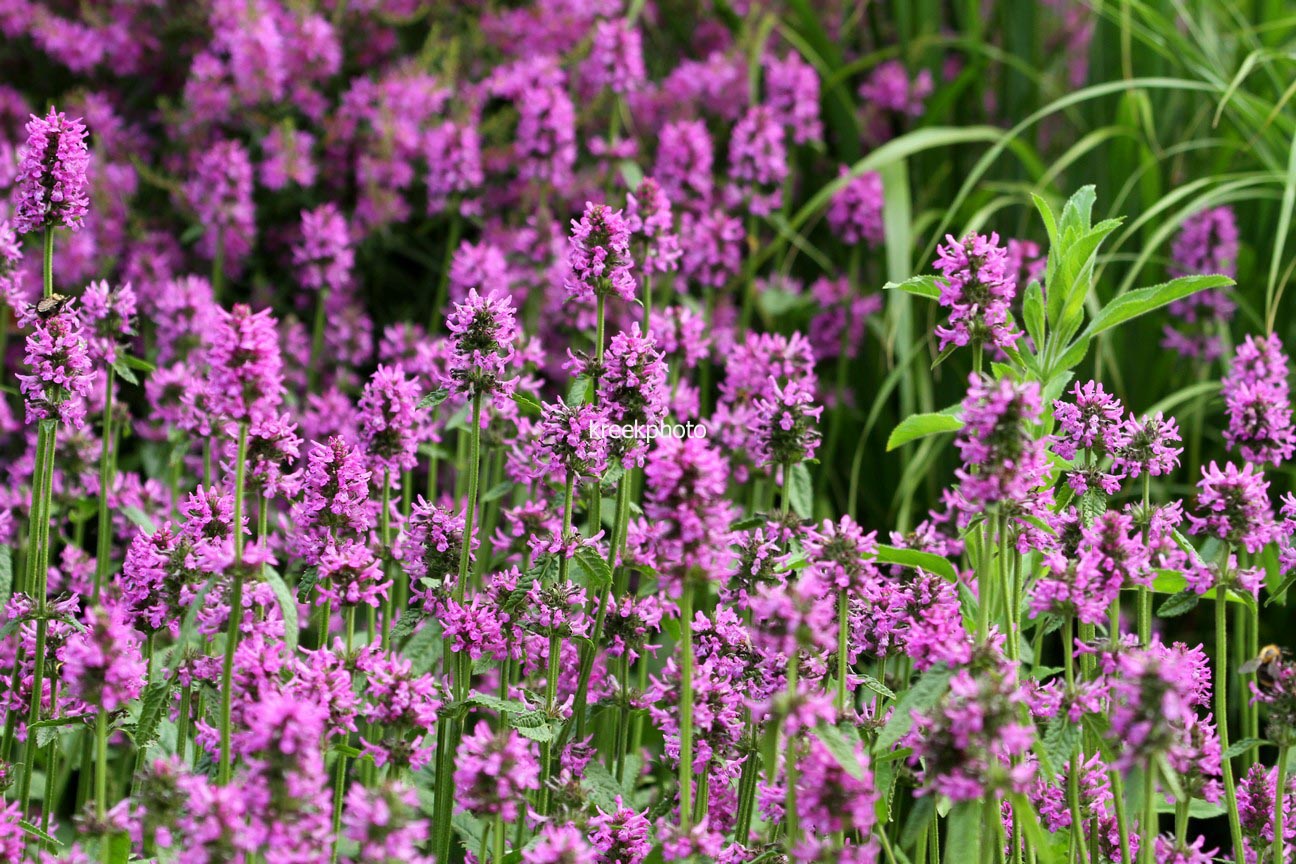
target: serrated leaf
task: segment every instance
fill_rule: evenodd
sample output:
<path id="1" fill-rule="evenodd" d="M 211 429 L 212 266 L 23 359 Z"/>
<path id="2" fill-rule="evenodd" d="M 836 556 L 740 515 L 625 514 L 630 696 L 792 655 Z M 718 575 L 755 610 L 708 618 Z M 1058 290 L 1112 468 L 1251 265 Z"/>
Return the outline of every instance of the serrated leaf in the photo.
<path id="1" fill-rule="evenodd" d="M 0 606 L 8 600 L 13 588 L 13 550 L 11 546 L 4 544 L 0 544 Z"/>
<path id="2" fill-rule="evenodd" d="M 840 728 L 826 723 L 821 723 L 813 729 L 812 733 L 834 757 L 843 770 L 857 780 L 864 780 L 865 772 L 859 760 L 856 750 L 858 739 L 852 742 Z"/>
<path id="3" fill-rule="evenodd" d="M 19 820 L 19 825 L 22 831 L 32 837 L 44 843 L 57 847 L 63 846 L 57 839 L 33 825 L 25 820 Z"/>
<path id="4" fill-rule="evenodd" d="M 576 377 L 570 384 L 565 402 L 568 406 L 575 407 L 585 404 L 591 400 L 593 395 L 593 382 L 591 378 L 583 375 Z"/>
<path id="5" fill-rule="evenodd" d="M 957 571 L 947 559 L 933 553 L 896 547 L 885 544 L 878 544 L 875 560 L 879 563 L 899 565 L 920 569 L 941 577 L 950 582 L 958 582 Z"/>
<path id="6" fill-rule="evenodd" d="M 1078 752 L 1082 736 L 1082 731 L 1079 725 L 1070 721 L 1064 712 L 1052 718 L 1043 737 L 1042 746 L 1054 774 L 1060 773 L 1070 762 L 1073 756 Z"/>
<path id="7" fill-rule="evenodd" d="M 633 802 L 632 790 L 626 788 L 616 780 L 603 764 L 597 761 L 592 761 L 581 774 L 580 783 L 592 803 L 604 813 L 613 813 L 617 808 L 618 796 L 624 804 Z"/>
<path id="8" fill-rule="evenodd" d="M 112 831 L 102 841 L 105 845 L 102 860 L 105 864 L 128 864 L 132 847 L 131 837 L 128 833 L 121 831 Z"/>
<path id="9" fill-rule="evenodd" d="M 879 755 L 886 753 L 908 732 L 912 725 L 912 712 L 917 711 L 922 712 L 934 706 L 943 696 L 947 690 L 953 670 L 943 668 L 932 668 L 920 677 L 909 689 L 902 694 L 891 716 L 879 732 L 872 752 Z"/>
<path id="10" fill-rule="evenodd" d="M 295 656 L 297 647 L 299 633 L 298 608 L 296 600 L 280 575 L 273 569 L 265 567 L 262 574 L 265 580 L 270 586 L 279 604 L 284 623 L 285 656 L 290 659 Z"/>
<path id="11" fill-rule="evenodd" d="M 132 369 L 125 363 L 123 358 L 119 357 L 112 365 L 112 368 L 117 377 L 132 385 L 138 386 L 139 380 Z"/>
<path id="12" fill-rule="evenodd" d="M 1023 302 L 1023 317 L 1027 333 L 1034 343 L 1037 353 L 1043 349 L 1044 343 L 1045 325 L 1042 289 L 1038 282 L 1031 282 L 1026 291 Z"/>
<path id="13" fill-rule="evenodd" d="M 398 650 L 414 632 L 418 625 L 424 619 L 425 615 L 421 608 L 411 607 L 401 612 L 390 634 L 390 644 Z"/>
<path id="14" fill-rule="evenodd" d="M 1223 758 L 1231 759 L 1241 756 L 1256 747 L 1270 743 L 1264 739 L 1250 737 L 1246 737 L 1235 742 L 1223 753 Z"/>
<path id="15" fill-rule="evenodd" d="M 1193 591 L 1186 589 L 1170 597 L 1161 604 L 1156 613 L 1160 617 L 1174 617 L 1185 614 L 1195 608 L 1200 601 L 1201 597 Z"/>
<path id="16" fill-rule="evenodd" d="M 1089 526 L 1107 511 L 1108 498 L 1101 490 L 1091 489 L 1079 497 L 1078 508 L 1084 525 Z"/>
<path id="17" fill-rule="evenodd" d="M 571 560 L 570 573 L 573 581 L 585 588 L 589 594 L 597 594 L 612 582 L 612 572 L 605 559 L 593 549 L 589 547 L 582 546 Z"/>
<path id="18" fill-rule="evenodd" d="M 858 674 L 854 676 L 859 678 L 862 685 L 869 690 L 876 694 L 888 699 L 894 699 L 896 694 L 881 681 L 870 675 L 866 674 Z"/>
<path id="19" fill-rule="evenodd" d="M 502 481 L 494 486 L 483 494 L 481 499 L 483 503 L 488 503 L 502 498 L 510 493 L 514 487 L 514 483 L 510 481 Z"/>
<path id="20" fill-rule="evenodd" d="M 936 277 L 932 275 L 919 275 L 900 282 L 888 282 L 883 285 L 883 290 L 889 290 L 900 291 L 929 299 L 938 300 L 940 296 L 940 288 L 936 281 Z"/>
<path id="21" fill-rule="evenodd" d="M 85 726 L 91 718 L 89 714 L 71 716 L 41 720 L 30 725 L 29 729 L 35 733 L 36 746 L 43 749 L 67 731 L 69 726 Z"/>
<path id="22" fill-rule="evenodd" d="M 558 738 L 561 728 L 561 723 L 551 723 L 539 726 L 528 726 L 518 725 L 514 726 L 519 735 L 542 744 L 551 743 Z M 521 715 L 512 715 L 516 718 Z"/>
<path id="23" fill-rule="evenodd" d="M 133 505 L 123 505 L 118 510 L 131 522 L 141 529 L 146 535 L 151 536 L 156 532 L 156 525 L 150 517 L 139 508 Z"/>
<path id="24" fill-rule="evenodd" d="M 515 391 L 512 396 L 513 400 L 527 413 L 534 416 L 538 416 L 542 410 L 542 406 L 540 402 L 531 396 L 520 392 Z"/>
<path id="25" fill-rule="evenodd" d="M 465 848 L 471 850 L 476 850 L 480 849 L 485 832 L 485 824 L 468 812 L 460 810 L 451 817 L 451 824 L 454 830 L 462 838 Z"/>
<path id="26" fill-rule="evenodd" d="M 787 479 L 788 487 L 787 491 L 792 511 L 804 519 L 809 519 L 813 514 L 813 483 L 805 463 L 797 463 L 791 467 L 790 473 Z"/>
<path id="27" fill-rule="evenodd" d="M 1222 275 L 1199 275 L 1181 277 L 1162 284 L 1132 290 L 1112 300 L 1095 316 L 1085 332 L 1089 338 L 1134 318 L 1204 290 L 1227 287 L 1235 284 L 1233 279 Z"/>
<path id="28" fill-rule="evenodd" d="M 312 592 L 318 583 L 319 577 L 319 572 L 317 567 L 310 567 L 303 572 L 297 584 L 297 597 L 298 601 L 304 604 L 309 604 Z"/>
<path id="29" fill-rule="evenodd" d="M 174 681 L 169 680 L 151 683 L 143 692 L 139 717 L 135 729 L 134 737 L 137 748 L 144 749 L 152 745 L 157 739 L 161 720 L 167 715 Z"/>
<path id="30" fill-rule="evenodd" d="M 886 448 L 888 452 L 915 440 L 933 435 L 958 431 L 963 428 L 964 423 L 960 418 L 951 414 L 939 413 L 926 413 L 909 416 L 896 426 L 888 438 Z"/>
<path id="31" fill-rule="evenodd" d="M 417 405 L 417 409 L 430 409 L 435 408 L 445 401 L 449 394 L 449 389 L 442 387 L 427 394 L 421 398 Z"/>
<path id="32" fill-rule="evenodd" d="M 404 644 L 400 651 L 401 655 L 410 661 L 414 673 L 418 675 L 429 673 L 441 659 L 444 651 L 444 641 L 437 628 L 424 627 L 417 630 L 400 644 Z M 393 634 L 391 645 L 398 645 Z"/>
<path id="33" fill-rule="evenodd" d="M 981 833 L 982 829 L 981 806 L 980 801 L 966 801 L 953 806 L 947 819 L 946 845 L 943 860 L 951 862 L 973 862 L 981 859 Z"/>

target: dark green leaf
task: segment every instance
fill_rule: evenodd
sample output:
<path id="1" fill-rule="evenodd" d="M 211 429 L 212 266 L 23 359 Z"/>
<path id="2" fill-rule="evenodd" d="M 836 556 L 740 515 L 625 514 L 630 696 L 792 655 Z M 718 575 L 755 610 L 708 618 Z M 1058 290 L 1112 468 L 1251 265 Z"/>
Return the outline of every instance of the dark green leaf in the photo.
<path id="1" fill-rule="evenodd" d="M 1132 290 L 1114 299 L 1097 314 L 1086 330 L 1086 335 L 1090 337 L 1115 327 L 1127 321 L 1200 291 L 1234 285 L 1234 280 L 1224 275 L 1181 276 L 1164 284 Z"/>
<path id="2" fill-rule="evenodd" d="M 1175 617 L 1187 613 L 1196 607 L 1200 601 L 1200 595 L 1186 589 L 1170 597 L 1161 604 L 1156 613 L 1159 617 Z"/>
<path id="3" fill-rule="evenodd" d="M 62 845 L 58 840 L 25 820 L 19 820 L 19 825 L 23 832 L 36 839 L 44 843 L 57 847 Z"/>
<path id="4" fill-rule="evenodd" d="M 514 401 L 528 414 L 534 416 L 538 416 L 541 412 L 542 408 L 541 403 L 531 396 L 520 392 L 514 392 L 513 397 Z"/>
<path id="5" fill-rule="evenodd" d="M 1224 752 L 1224 758 L 1232 759 L 1240 756 L 1248 752 L 1255 747 L 1269 743 L 1263 739 L 1251 737 L 1246 737 L 1235 742 Z"/>
<path id="6" fill-rule="evenodd" d="M 491 488 L 484 493 L 481 499 L 483 503 L 488 503 L 502 498 L 511 492 L 515 485 L 510 481 L 502 481 Z"/>
<path id="7" fill-rule="evenodd" d="M 947 819 L 947 833 L 944 860 L 950 862 L 973 862 L 981 859 L 982 804 L 978 801 L 965 801 L 954 806 Z"/>
<path id="8" fill-rule="evenodd" d="M 582 546 L 572 559 L 570 571 L 573 581 L 585 588 L 590 594 L 596 594 L 612 583 L 612 572 L 605 559 L 593 548 Z"/>

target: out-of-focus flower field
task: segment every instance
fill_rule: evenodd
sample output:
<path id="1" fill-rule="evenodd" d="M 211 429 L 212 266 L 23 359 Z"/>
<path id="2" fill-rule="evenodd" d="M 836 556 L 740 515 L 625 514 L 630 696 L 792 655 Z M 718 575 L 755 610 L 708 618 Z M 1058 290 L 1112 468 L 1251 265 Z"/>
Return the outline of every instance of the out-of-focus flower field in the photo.
<path id="1" fill-rule="evenodd" d="M 1279 864 L 1296 861 L 1296 667 L 1287 598 L 1296 570 L 1296 437 L 1289 390 L 1296 161 L 1296 15 L 1276 0 L 889 0 L 464 0 L 0 0 L 0 861 L 189 864 Z"/>

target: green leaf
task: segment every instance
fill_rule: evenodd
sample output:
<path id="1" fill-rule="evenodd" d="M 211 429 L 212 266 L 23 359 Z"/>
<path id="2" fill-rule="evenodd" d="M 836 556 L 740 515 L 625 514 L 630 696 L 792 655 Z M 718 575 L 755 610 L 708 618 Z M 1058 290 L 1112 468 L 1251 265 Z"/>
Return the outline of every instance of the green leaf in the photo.
<path id="1" fill-rule="evenodd" d="M 960 418 L 951 414 L 939 413 L 923 413 L 909 416 L 899 423 L 889 436 L 886 447 L 888 453 L 903 445 L 915 440 L 932 435 L 958 431 L 963 428 L 964 423 Z"/>
<path id="2" fill-rule="evenodd" d="M 892 564 L 920 569 L 939 576 L 951 582 L 957 582 L 957 571 L 947 559 L 935 554 L 916 550 L 900 548 L 884 544 L 878 544 L 875 560 L 880 563 Z"/>
<path id="3" fill-rule="evenodd" d="M 883 286 L 883 290 L 896 290 L 937 301 L 940 296 L 940 288 L 936 282 L 936 277 L 931 275 L 921 275 L 913 277 L 902 282 L 888 282 Z"/>
<path id="4" fill-rule="evenodd" d="M 571 566 L 570 571 L 573 581 L 585 588 L 591 594 L 597 594 L 612 583 L 612 572 L 606 560 L 594 549 L 583 545 L 571 560 Z"/>
<path id="5" fill-rule="evenodd" d="M 419 607 L 410 607 L 401 612 L 390 634 L 390 644 L 398 650 L 402 647 L 425 617 L 425 613 Z"/>
<path id="6" fill-rule="evenodd" d="M 1070 721 L 1063 711 L 1050 721 L 1042 742 L 1044 751 L 1055 775 L 1061 771 L 1078 751 L 1082 736 L 1082 731 L 1080 725 Z"/>
<path id="7" fill-rule="evenodd" d="M 150 517 L 140 509 L 133 505 L 126 505 L 119 508 L 120 512 L 131 522 L 141 529 L 146 535 L 151 536 L 156 530 L 156 526 Z"/>
<path id="8" fill-rule="evenodd" d="M 964 801 L 954 806 L 948 815 L 946 842 L 943 860 L 951 862 L 973 862 L 981 859 L 982 804 L 978 801 Z"/>
<path id="9" fill-rule="evenodd" d="M 68 726 L 87 725 L 93 715 L 75 715 L 56 718 L 51 718 L 35 722 L 28 727 L 35 732 L 35 740 L 37 748 L 44 748 L 66 731 Z"/>
<path id="10" fill-rule="evenodd" d="M 804 463 L 797 463 L 791 467 L 791 471 L 786 481 L 789 485 L 787 490 L 792 510 L 803 519 L 809 519 L 813 514 L 813 484 L 808 469 Z"/>
<path id="11" fill-rule="evenodd" d="M 619 783 L 603 764 L 593 760 L 580 775 L 580 782 L 590 801 L 601 811 L 609 814 L 616 811 L 618 797 L 625 805 L 633 805 L 634 799 L 633 790 Z"/>
<path id="12" fill-rule="evenodd" d="M 515 391 L 512 398 L 523 410 L 526 413 L 533 416 L 538 416 L 542 410 L 542 406 L 540 402 L 531 396 L 520 392 Z"/>
<path id="13" fill-rule="evenodd" d="M 514 487 L 513 481 L 502 481 L 491 488 L 484 493 L 481 499 L 483 503 L 488 503 L 502 498 L 511 492 Z"/>
<path id="14" fill-rule="evenodd" d="M 1240 756 L 1248 752 L 1253 748 L 1270 743 L 1264 739 L 1249 737 L 1245 737 L 1233 743 L 1223 754 L 1224 758 L 1232 759 Z"/>
<path id="15" fill-rule="evenodd" d="M 872 752 L 880 756 L 888 751 L 908 732 L 912 725 L 912 712 L 917 711 L 921 712 L 931 708 L 943 697 L 948 687 L 953 670 L 933 667 L 920 677 L 908 690 L 903 693 L 891 716 L 879 732 Z"/>
<path id="16" fill-rule="evenodd" d="M 442 387 L 429 393 L 422 397 L 417 405 L 418 409 L 433 409 L 440 405 L 449 395 L 449 389 Z"/>
<path id="17" fill-rule="evenodd" d="M 8 545 L 0 543 L 0 605 L 4 604 L 8 599 L 12 591 L 13 583 L 13 549 Z"/>
<path id="18" fill-rule="evenodd" d="M 1176 617 L 1192 610 L 1199 604 L 1201 596 L 1190 590 L 1185 589 L 1170 597 L 1161 604 L 1156 613 L 1159 617 Z"/>
<path id="19" fill-rule="evenodd" d="M 132 369 L 125 362 L 124 357 L 119 356 L 116 361 L 112 364 L 112 368 L 116 375 L 129 384 L 138 386 L 139 380 Z"/>
<path id="20" fill-rule="evenodd" d="M 63 846 L 57 839 L 33 825 L 25 820 L 19 820 L 19 825 L 23 832 L 41 842 L 58 847 Z"/>
<path id="21" fill-rule="evenodd" d="M 519 735 L 542 744 L 552 743 L 557 739 L 561 730 L 561 723 L 553 722 L 538 726 L 528 726 L 513 724 Z M 512 715 L 515 720 L 520 715 Z"/>
<path id="22" fill-rule="evenodd" d="M 1031 282 L 1027 288 L 1023 301 L 1023 318 L 1027 332 L 1034 343 L 1037 355 L 1044 348 L 1045 324 L 1042 289 L 1038 282 Z"/>
<path id="23" fill-rule="evenodd" d="M 1091 489 L 1079 498 L 1078 507 L 1084 526 L 1091 526 L 1093 522 L 1105 513 L 1107 509 L 1107 497 L 1101 490 Z"/>
<path id="24" fill-rule="evenodd" d="M 593 380 L 587 376 L 581 375 L 572 380 L 565 401 L 567 405 L 573 407 L 585 404 L 591 400 L 593 395 Z"/>
<path id="25" fill-rule="evenodd" d="M 393 633 L 392 644 L 401 646 L 400 651 L 401 655 L 411 662 L 413 674 L 421 675 L 429 673 L 435 665 L 442 657 L 444 649 L 444 640 L 436 627 L 424 627 L 412 633 L 403 643 L 398 643 Z M 410 617 L 407 612 L 400 620 Z"/>
<path id="26" fill-rule="evenodd" d="M 1234 285 L 1234 280 L 1224 275 L 1182 276 L 1181 277 L 1159 285 L 1132 290 L 1116 298 L 1104 307 L 1094 318 L 1085 332 L 1090 337 L 1111 329 L 1125 322 L 1200 291 Z"/>
<path id="27" fill-rule="evenodd" d="M 262 573 L 265 580 L 270 586 L 279 604 L 284 621 L 285 637 L 285 654 L 288 659 L 294 657 L 296 652 L 299 632 L 297 603 L 292 593 L 279 574 L 274 570 L 268 567 L 264 567 Z"/>
<path id="28" fill-rule="evenodd" d="M 297 597 L 300 603 L 309 604 L 311 595 L 319 580 L 319 572 L 317 567 L 310 567 L 303 572 L 297 584 Z"/>
<path id="29" fill-rule="evenodd" d="M 866 674 L 858 674 L 856 677 L 860 678 L 862 685 L 870 691 L 887 699 L 893 699 L 897 696 L 893 691 L 882 682 L 870 675 Z"/>
<path id="30" fill-rule="evenodd" d="M 132 370 L 148 373 L 155 371 L 156 367 L 153 363 L 144 359 L 130 355 L 121 354 L 118 361 Z"/>
<path id="31" fill-rule="evenodd" d="M 157 740 L 161 721 L 168 712 L 174 679 L 151 683 L 143 692 L 140 713 L 135 729 L 134 738 L 136 747 L 142 750 L 148 747 Z"/>
<path id="32" fill-rule="evenodd" d="M 480 849 L 485 832 L 485 826 L 478 818 L 463 810 L 454 813 L 451 819 L 451 824 L 455 832 L 459 834 L 466 848 L 475 852 Z"/>
<path id="33" fill-rule="evenodd" d="M 643 173 L 642 169 L 634 160 L 624 159 L 618 163 L 618 168 L 628 190 L 636 190 L 643 181 Z"/>
<path id="34" fill-rule="evenodd" d="M 825 723 L 821 723 L 811 732 L 834 757 L 843 770 L 857 780 L 864 780 L 865 772 L 856 753 L 858 741 L 853 732 L 849 736 L 836 726 Z"/>

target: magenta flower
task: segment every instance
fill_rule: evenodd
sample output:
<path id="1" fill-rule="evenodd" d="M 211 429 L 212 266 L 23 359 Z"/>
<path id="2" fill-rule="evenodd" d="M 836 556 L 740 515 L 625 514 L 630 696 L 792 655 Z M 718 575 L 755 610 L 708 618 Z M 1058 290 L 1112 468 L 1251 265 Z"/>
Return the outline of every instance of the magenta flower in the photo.
<path id="1" fill-rule="evenodd" d="M 545 403 L 538 431 L 542 459 L 561 477 L 569 475 L 576 479 L 601 477 L 608 465 L 607 415 L 605 411 L 590 404 L 570 406 L 560 398 L 554 403 Z"/>
<path id="2" fill-rule="evenodd" d="M 117 360 L 117 351 L 134 333 L 134 320 L 136 312 L 136 294 L 129 283 L 114 290 L 103 279 L 88 284 L 81 296 L 81 313 L 89 331 L 88 343 L 93 361 L 113 365 Z"/>
<path id="3" fill-rule="evenodd" d="M 219 310 L 220 320 L 215 330 L 209 356 L 211 395 L 215 411 L 236 422 L 249 422 L 275 413 L 284 394 L 281 353 L 274 319 L 268 309 L 254 312 L 246 304 L 236 304 L 232 311 Z"/>
<path id="4" fill-rule="evenodd" d="M 630 252 L 630 229 L 621 211 L 613 210 L 605 204 L 587 202 L 582 219 L 571 221 L 572 233 L 569 239 L 568 262 L 572 273 L 564 284 L 570 296 L 582 301 L 615 294 L 628 302 L 635 299 L 636 284 L 631 272 L 634 262 Z"/>
<path id="5" fill-rule="evenodd" d="M 1296 450 L 1296 433 L 1293 429 L 1288 380 L 1288 360 L 1276 333 L 1260 339 L 1250 336 L 1237 348 L 1231 368 L 1221 384 L 1229 421 L 1224 437 L 1229 447 L 1237 449 L 1246 460 L 1261 463 L 1268 462 L 1276 466 L 1288 461 Z"/>
<path id="6" fill-rule="evenodd" d="M 348 790 L 343 809 L 343 834 L 357 845 L 356 855 L 343 858 L 348 864 L 392 864 L 397 861 L 406 864 L 433 864 L 432 858 L 419 852 L 429 836 L 429 823 L 419 815 L 417 792 L 412 787 L 399 783 L 388 782 L 378 788 L 370 789 L 357 783 Z"/>
<path id="7" fill-rule="evenodd" d="M 418 384 L 398 367 L 380 365 L 365 387 L 358 404 L 361 438 L 368 453 L 379 468 L 396 474 L 413 468 L 417 464 L 416 450 L 419 436 L 417 406 L 420 396 Z"/>
<path id="8" fill-rule="evenodd" d="M 481 817 L 501 816 L 507 824 L 518 818 L 520 804 L 524 803 L 528 791 L 539 789 L 539 764 L 531 744 L 519 736 L 516 730 L 506 728 L 497 734 L 487 723 L 478 723 L 473 732 L 463 738 L 455 765 L 456 799 L 467 811 Z"/>
<path id="9" fill-rule="evenodd" d="M 635 329 L 620 332 L 613 336 L 605 354 L 602 374 L 599 378 L 599 402 L 606 409 L 609 425 L 629 425 L 654 426 L 666 419 L 668 398 L 667 367 L 651 338 L 645 338 Z M 610 445 L 611 457 L 619 458 L 625 468 L 635 465 L 642 467 L 648 443 L 644 438 L 612 437 Z"/>
<path id="10" fill-rule="evenodd" d="M 734 183 L 731 205 L 745 204 L 753 215 L 767 215 L 780 207 L 782 202 L 782 185 L 788 173 L 788 166 L 784 128 L 768 106 L 758 105 L 751 108 L 735 126 L 731 134 L 729 150 L 729 178 Z"/>
<path id="11" fill-rule="evenodd" d="M 317 564 L 319 593 L 317 603 L 332 602 L 338 608 L 347 608 L 365 605 L 375 608 L 380 607 L 393 582 L 385 579 L 379 562 L 367 545 L 351 540 L 344 540 L 335 544 L 331 543 L 322 551 Z"/>
<path id="12" fill-rule="evenodd" d="M 69 303 L 53 316 L 36 319 L 26 341 L 25 359 L 29 372 L 17 375 L 26 406 L 27 422 L 56 418 L 69 429 L 78 429 L 84 425 L 85 401 L 97 376 L 94 372 L 82 324 L 73 304 Z"/>
<path id="13" fill-rule="evenodd" d="M 484 182 L 480 138 L 476 125 L 470 122 L 459 124 L 452 121 L 447 121 L 427 131 L 424 141 L 423 149 L 428 168 L 425 180 L 427 190 L 429 215 L 435 215 L 450 208 L 452 200 L 459 199 L 459 210 L 466 215 L 474 215 L 480 208 L 469 196 L 481 188 Z"/>
<path id="14" fill-rule="evenodd" d="M 704 122 L 696 120 L 667 123 L 661 128 L 656 161 L 653 174 L 672 201 L 681 204 L 706 204 L 710 201 L 712 189 L 713 142 Z"/>
<path id="15" fill-rule="evenodd" d="M 679 233 L 683 250 L 680 269 L 683 275 L 702 286 L 722 288 L 739 272 L 743 252 L 742 245 L 745 235 L 741 220 L 721 210 L 712 210 L 697 216 L 690 212 L 683 214 Z"/>
<path id="16" fill-rule="evenodd" d="M 87 629 L 71 635 L 62 647 L 59 656 L 62 666 L 63 679 L 69 694 L 89 707 L 108 712 L 114 712 L 139 697 L 143 689 L 146 669 L 141 650 L 142 639 L 139 633 L 128 625 L 118 607 L 92 607 L 87 614 Z"/>
<path id="17" fill-rule="evenodd" d="M 82 227 L 89 208 L 89 185 L 87 175 L 90 160 L 84 124 L 52 109 L 43 118 L 32 115 L 26 126 L 28 136 L 15 181 L 17 199 L 13 220 L 14 230 L 19 234 L 62 226 L 75 231 Z"/>
<path id="18" fill-rule="evenodd" d="M 1169 474 L 1177 467 L 1183 448 L 1175 446 L 1181 441 L 1179 430 L 1174 418 L 1164 418 L 1160 411 L 1155 416 L 1138 419 L 1131 413 L 1122 424 L 1115 439 L 1117 444 L 1113 460 L 1113 470 L 1135 479 L 1145 472 L 1151 476 L 1161 476 Z"/>
<path id="19" fill-rule="evenodd" d="M 854 245 L 863 242 L 872 247 L 878 246 L 884 239 L 882 212 L 884 193 L 881 177 L 877 172 L 865 172 L 846 181 L 832 196 L 827 214 L 829 225 L 845 244 Z M 840 166 L 839 177 L 848 177 L 850 173 L 846 166 Z"/>
<path id="20" fill-rule="evenodd" d="M 641 87 L 645 80 L 645 72 L 641 36 L 640 31 L 623 19 L 611 20 L 600 20 L 594 25 L 593 38 L 589 55 L 582 64 L 581 69 L 586 84 L 594 90 L 607 89 L 616 94 L 627 94 Z"/>
<path id="21" fill-rule="evenodd" d="M 790 51 L 782 61 L 774 54 L 767 55 L 764 62 L 766 101 L 782 125 L 790 131 L 793 141 L 797 144 L 805 144 L 823 139 L 823 126 L 820 116 L 820 85 L 817 71 L 795 51 Z"/>
<path id="22" fill-rule="evenodd" d="M 1045 441 L 1035 438 L 1031 427 L 1039 421 L 1042 410 L 1039 385 L 1035 382 L 1017 383 L 1005 378 L 998 380 L 971 375 L 968 393 L 962 405 L 964 426 L 955 441 L 965 465 L 957 472 L 960 495 L 965 505 L 979 511 L 999 504 L 1024 502 L 1032 492 L 1044 484 L 1048 468 Z"/>
<path id="23" fill-rule="evenodd" d="M 298 280 L 303 287 L 315 291 L 326 290 L 339 293 L 351 286 L 354 263 L 354 251 L 347 220 L 333 203 L 326 203 L 312 210 L 303 210 L 301 214 L 301 236 L 292 249 L 292 262 L 298 273 Z"/>
<path id="24" fill-rule="evenodd" d="M 246 148 L 238 141 L 224 140 L 202 150 L 191 177 L 184 187 L 185 200 L 195 213 L 204 229 L 198 248 L 207 259 L 221 258 L 225 267 L 232 272 L 238 272 L 242 261 L 250 254 L 256 236 L 255 209 L 252 198 L 253 184 L 253 169 Z"/>
<path id="25" fill-rule="evenodd" d="M 1247 463 L 1240 469 L 1230 461 L 1222 471 L 1214 461 L 1203 468 L 1194 509 L 1201 515 L 1187 514 L 1190 533 L 1215 536 L 1235 546 L 1240 544 L 1250 553 L 1256 553 L 1276 537 L 1278 531 L 1268 493 L 1268 484 L 1261 470 Z"/>
<path id="26" fill-rule="evenodd" d="M 1172 247 L 1170 273 L 1172 277 L 1205 274 L 1236 276 L 1239 234 L 1234 214 L 1230 207 L 1223 206 L 1196 213 L 1186 220 Z M 1231 319 L 1235 304 L 1227 289 L 1217 288 L 1199 292 L 1171 303 L 1168 311 L 1179 319 L 1176 323 L 1165 325 L 1162 346 L 1179 353 L 1184 357 L 1210 361 L 1219 357 L 1223 351 L 1220 330 Z"/>
<path id="27" fill-rule="evenodd" d="M 1000 237 L 994 232 L 989 237 L 973 233 L 959 242 L 947 234 L 947 244 L 937 248 L 938 258 L 934 266 L 942 275 L 936 279 L 940 292 L 939 304 L 949 310 L 949 325 L 935 328 L 942 352 L 948 345 L 1008 347 L 1014 345 L 1020 334 L 1015 328 L 1010 307 L 1016 293 L 1016 275 L 1008 271 L 1006 249 L 998 245 Z"/>
<path id="28" fill-rule="evenodd" d="M 671 203 L 662 187 L 651 177 L 645 177 L 635 191 L 627 194 L 626 221 L 629 230 L 643 242 L 644 257 L 643 266 L 649 272 L 666 273 L 678 269 L 679 259 L 682 254 L 678 236 L 675 232 Z"/>
<path id="29" fill-rule="evenodd" d="M 507 377 L 519 333 L 511 300 L 506 293 L 492 290 L 482 296 L 473 288 L 463 303 L 456 304 L 446 323 L 454 342 L 454 349 L 449 359 L 446 382 L 452 391 L 469 398 L 479 394 L 509 396 L 516 386 L 516 378 Z"/>
<path id="30" fill-rule="evenodd" d="M 623 805 L 621 797 L 617 795 L 616 806 L 610 814 L 599 810 L 589 821 L 589 840 L 597 853 L 597 864 L 641 864 L 652 850 L 652 824 L 646 817 L 646 813 L 641 813 Z"/>

